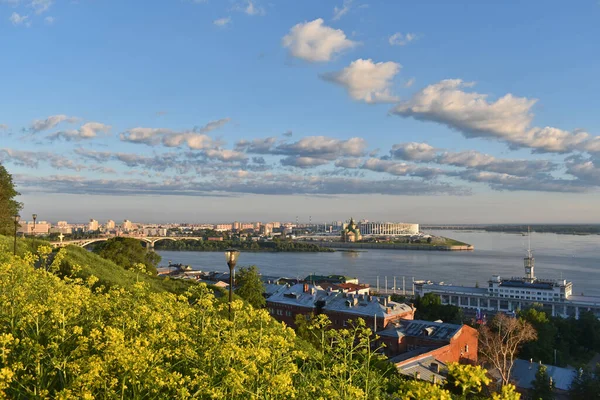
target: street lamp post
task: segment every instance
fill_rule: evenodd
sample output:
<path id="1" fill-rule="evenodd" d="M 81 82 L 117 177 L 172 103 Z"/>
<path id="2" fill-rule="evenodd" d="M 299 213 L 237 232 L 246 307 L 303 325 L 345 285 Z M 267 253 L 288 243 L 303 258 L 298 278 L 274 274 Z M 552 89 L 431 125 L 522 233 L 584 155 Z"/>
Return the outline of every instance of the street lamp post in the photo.
<path id="1" fill-rule="evenodd" d="M 14 235 L 14 248 L 13 255 L 16 256 L 17 242 L 17 232 L 19 224 L 20 218 L 21 217 L 17 214 L 15 214 L 14 217 L 14 228 L 15 226 Z"/>
<path id="2" fill-rule="evenodd" d="M 33 222 L 33 230 L 32 232 L 35 237 L 36 226 L 37 214 L 32 214 Z"/>
<path id="3" fill-rule="evenodd" d="M 234 271 L 240 252 L 236 249 L 230 248 L 225 251 L 226 260 L 230 271 L 229 282 L 229 319 L 232 320 L 231 305 L 233 298 L 233 277 Z"/>

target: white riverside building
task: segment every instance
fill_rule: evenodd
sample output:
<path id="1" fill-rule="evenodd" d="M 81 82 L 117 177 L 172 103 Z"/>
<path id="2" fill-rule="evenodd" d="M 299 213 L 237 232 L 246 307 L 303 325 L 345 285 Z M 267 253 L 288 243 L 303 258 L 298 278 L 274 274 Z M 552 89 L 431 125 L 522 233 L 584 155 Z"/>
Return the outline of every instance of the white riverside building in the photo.
<path id="1" fill-rule="evenodd" d="M 374 235 L 415 235 L 419 233 L 419 224 L 407 223 L 379 222 L 360 222 L 358 225 L 361 235 L 365 236 Z"/>
<path id="2" fill-rule="evenodd" d="M 540 304 L 553 316 L 570 317 L 579 318 L 580 311 L 591 311 L 600 319 L 600 297 L 572 295 L 572 282 L 565 280 L 550 280 L 536 278 L 534 274 L 534 258 L 529 250 L 528 255 L 524 259 L 525 277 L 502 278 L 495 274 L 488 282 L 488 286 L 483 288 L 450 285 L 428 281 L 414 281 L 415 294 L 422 296 L 428 293 L 438 294 L 443 305 L 453 305 L 465 309 L 493 312 L 512 312 L 529 307 L 535 303 Z"/>

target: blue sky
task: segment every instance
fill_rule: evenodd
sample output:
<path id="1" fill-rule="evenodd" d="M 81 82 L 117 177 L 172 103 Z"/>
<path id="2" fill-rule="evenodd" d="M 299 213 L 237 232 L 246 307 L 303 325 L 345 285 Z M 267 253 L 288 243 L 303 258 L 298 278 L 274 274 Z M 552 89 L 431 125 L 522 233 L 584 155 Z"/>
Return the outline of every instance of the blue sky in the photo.
<path id="1" fill-rule="evenodd" d="M 27 215 L 35 211 L 46 220 L 127 219 L 154 221 L 296 220 L 331 221 L 350 217 L 427 223 L 548 222 L 600 222 L 598 187 L 600 183 L 600 79 L 600 4 L 596 1 L 515 1 L 493 2 L 464 1 L 224 0 L 123 1 L 0 0 L 0 46 L 3 50 L 0 98 L 0 160 L 15 177 Z"/>

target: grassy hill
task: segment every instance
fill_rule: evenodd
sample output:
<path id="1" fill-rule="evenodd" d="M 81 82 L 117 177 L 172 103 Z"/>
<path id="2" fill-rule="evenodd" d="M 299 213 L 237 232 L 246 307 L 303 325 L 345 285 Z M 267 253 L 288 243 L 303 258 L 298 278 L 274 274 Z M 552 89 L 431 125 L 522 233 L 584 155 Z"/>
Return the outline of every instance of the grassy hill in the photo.
<path id="1" fill-rule="evenodd" d="M 61 275 L 72 275 L 85 279 L 94 276 L 99 279 L 97 285 L 102 285 L 108 288 L 116 286 L 128 288 L 138 281 L 147 282 L 153 292 L 169 292 L 179 294 L 184 293 L 195 282 L 152 276 L 125 269 L 111 261 L 103 258 L 83 248 L 71 245 L 64 248 L 65 256 L 61 264 Z M 24 257 L 28 252 L 37 251 L 38 246 L 51 245 L 47 242 L 39 239 L 29 239 L 17 238 L 17 255 Z M 0 248 L 12 253 L 15 239 L 11 237 L 0 236 Z M 219 298 L 224 292 L 222 288 L 209 286 Z"/>

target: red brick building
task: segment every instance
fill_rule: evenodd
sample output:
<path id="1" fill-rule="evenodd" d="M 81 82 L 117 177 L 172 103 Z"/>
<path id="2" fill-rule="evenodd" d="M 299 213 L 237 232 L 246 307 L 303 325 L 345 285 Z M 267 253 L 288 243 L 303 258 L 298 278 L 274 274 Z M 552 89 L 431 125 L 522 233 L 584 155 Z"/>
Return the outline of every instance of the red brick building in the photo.
<path id="1" fill-rule="evenodd" d="M 420 359 L 425 359 L 431 357 L 444 364 L 455 362 L 467 364 L 477 364 L 478 333 L 475 329 L 465 325 L 461 325 L 419 320 L 404 320 L 397 324 L 391 325 L 385 330 L 378 332 L 381 343 L 385 344 L 385 353 L 399 368 Z"/>

